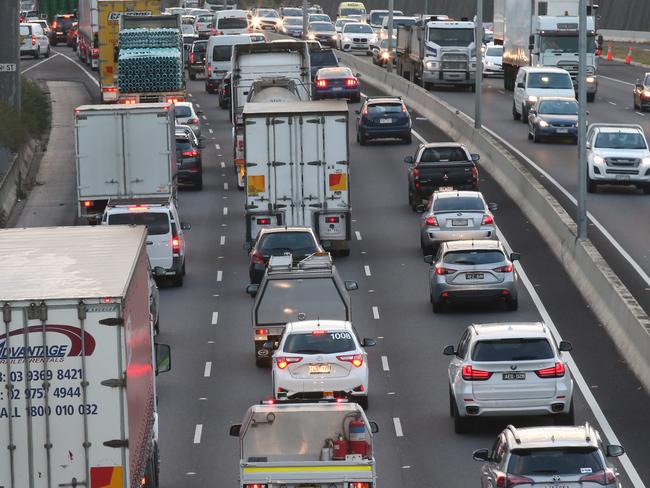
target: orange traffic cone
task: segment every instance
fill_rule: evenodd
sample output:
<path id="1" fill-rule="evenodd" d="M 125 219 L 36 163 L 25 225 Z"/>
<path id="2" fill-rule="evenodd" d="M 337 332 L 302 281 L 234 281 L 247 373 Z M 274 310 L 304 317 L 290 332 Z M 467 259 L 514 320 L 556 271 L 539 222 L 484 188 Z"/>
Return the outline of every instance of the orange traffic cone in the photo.
<path id="1" fill-rule="evenodd" d="M 632 54 L 632 49 L 633 48 L 629 47 L 628 52 L 625 59 L 625 64 L 631 64 Z"/>
<path id="2" fill-rule="evenodd" d="M 613 58 L 612 48 L 612 44 L 610 40 L 608 43 L 608 49 L 607 51 L 606 60 L 611 61 Z"/>

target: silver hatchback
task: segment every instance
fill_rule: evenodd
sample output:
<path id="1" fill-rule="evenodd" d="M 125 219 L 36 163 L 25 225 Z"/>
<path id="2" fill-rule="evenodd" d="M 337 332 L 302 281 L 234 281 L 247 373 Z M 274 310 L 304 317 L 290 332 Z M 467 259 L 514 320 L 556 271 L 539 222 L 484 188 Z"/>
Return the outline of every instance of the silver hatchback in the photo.
<path id="1" fill-rule="evenodd" d="M 517 284 L 518 277 L 512 262 L 521 258 L 518 253 L 507 254 L 503 246 L 499 241 L 483 240 L 465 240 L 463 241 L 443 242 L 435 256 L 431 255 L 425 256 L 424 260 L 431 265 L 429 270 L 430 298 L 434 313 L 443 312 L 445 305 L 452 302 L 469 301 L 488 301 L 505 303 L 510 311 L 518 310 Z"/>
<path id="2" fill-rule="evenodd" d="M 496 227 L 493 216 L 481 193 L 477 191 L 438 191 L 433 193 L 425 210 L 420 219 L 420 238 L 422 250 L 425 254 L 437 248 L 441 242 L 458 240 L 479 239 L 497 239 Z M 496 209 L 496 204 L 491 204 L 492 209 Z"/>

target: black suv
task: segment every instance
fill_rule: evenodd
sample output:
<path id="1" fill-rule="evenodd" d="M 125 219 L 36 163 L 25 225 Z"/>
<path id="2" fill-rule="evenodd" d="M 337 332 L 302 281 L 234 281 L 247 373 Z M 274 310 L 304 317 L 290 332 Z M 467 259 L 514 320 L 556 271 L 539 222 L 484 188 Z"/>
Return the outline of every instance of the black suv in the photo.
<path id="1" fill-rule="evenodd" d="M 177 174 L 179 184 L 189 184 L 196 190 L 201 190 L 203 185 L 202 170 L 202 158 L 201 149 L 203 148 L 190 126 L 176 126 L 175 136 L 176 140 Z"/>
<path id="2" fill-rule="evenodd" d="M 55 16 L 51 24 L 50 39 L 50 44 L 55 47 L 59 41 L 67 43 L 67 33 L 73 26 L 73 24 L 77 22 L 77 17 L 73 14 L 61 14 Z"/>
<path id="3" fill-rule="evenodd" d="M 204 72 L 206 56 L 207 40 L 194 41 L 188 55 L 187 69 L 190 80 L 195 80 L 197 74 L 201 74 Z"/>

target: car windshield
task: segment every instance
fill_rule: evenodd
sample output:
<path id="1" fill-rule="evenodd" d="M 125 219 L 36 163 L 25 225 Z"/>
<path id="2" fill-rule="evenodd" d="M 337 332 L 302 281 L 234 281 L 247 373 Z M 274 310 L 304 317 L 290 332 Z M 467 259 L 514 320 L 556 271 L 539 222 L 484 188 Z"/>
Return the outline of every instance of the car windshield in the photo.
<path id="1" fill-rule="evenodd" d="M 218 20 L 218 29 L 243 29 L 248 27 L 248 22 L 246 18 L 242 17 L 225 17 Z"/>
<path id="2" fill-rule="evenodd" d="M 400 103 L 383 103 L 381 104 L 374 104 L 368 105 L 368 115 L 375 116 L 382 116 L 386 114 L 402 114 L 403 105 Z"/>
<path id="3" fill-rule="evenodd" d="M 275 18 L 279 17 L 278 13 L 274 10 L 268 9 L 260 9 L 259 11 L 259 15 L 260 17 L 269 18 Z"/>
<path id="4" fill-rule="evenodd" d="M 365 9 L 357 7 L 348 7 L 344 8 L 341 8 L 338 14 L 342 17 L 353 15 L 361 15 L 366 14 Z"/>
<path id="5" fill-rule="evenodd" d="M 303 15 L 302 10 L 301 8 L 284 8 L 283 12 L 283 16 L 285 17 L 294 16 L 299 17 Z"/>
<path id="6" fill-rule="evenodd" d="M 322 32 L 330 32 L 335 31 L 335 30 L 334 26 L 330 23 L 326 23 L 322 22 L 324 23 L 313 23 L 309 25 L 309 30 L 313 31 Z"/>
<path id="7" fill-rule="evenodd" d="M 347 331 L 343 331 L 329 332 L 325 330 L 318 330 L 319 333 L 307 333 L 291 334 L 286 338 L 283 351 L 287 353 L 302 354 L 330 354 L 356 350 L 356 346 L 351 333 Z"/>
<path id="8" fill-rule="evenodd" d="M 324 278 L 288 279 L 277 279 L 269 280 L 260 299 L 259 306 L 256 312 L 258 324 L 284 324 L 296 319 L 299 313 L 305 314 L 305 320 L 317 319 L 324 317 L 334 320 L 346 320 L 346 305 L 336 286 L 333 278 L 329 277 Z"/>
<path id="9" fill-rule="evenodd" d="M 193 146 L 188 139 L 184 138 L 177 138 L 176 140 L 176 144 L 177 154 L 180 153 L 187 151 L 191 151 L 193 150 Z"/>
<path id="10" fill-rule="evenodd" d="M 473 349 L 471 357 L 475 361 L 485 361 L 489 362 L 493 361 L 504 362 L 551 359 L 554 358 L 554 353 L 547 339 L 543 338 L 513 338 L 511 339 L 483 340 L 476 343 Z"/>
<path id="11" fill-rule="evenodd" d="M 297 25 L 302 26 L 303 22 L 301 17 L 285 17 L 283 21 L 284 25 Z"/>
<path id="12" fill-rule="evenodd" d="M 485 206 L 482 200 L 476 197 L 465 197 L 459 196 L 457 197 L 436 198 L 434 201 L 433 208 L 433 212 L 458 211 L 485 211 Z"/>
<path id="13" fill-rule="evenodd" d="M 474 41 L 474 30 L 470 28 L 466 28 L 462 29 L 458 28 L 443 28 L 431 27 L 429 30 L 429 41 L 430 41 L 441 46 L 467 46 Z"/>
<path id="14" fill-rule="evenodd" d="M 553 89 L 572 89 L 573 85 L 569 73 L 553 73 L 543 72 L 537 73 L 533 72 L 528 74 L 528 88 Z"/>
<path id="15" fill-rule="evenodd" d="M 645 77 L 644 84 L 646 86 L 650 86 L 650 75 L 648 75 Z"/>
<path id="16" fill-rule="evenodd" d="M 298 254 L 312 254 L 318 250 L 317 246 L 311 234 L 304 232 L 280 232 L 267 234 L 263 237 L 258 249 L 265 255 L 271 255 L 282 254 L 286 252 L 294 252 Z"/>
<path id="17" fill-rule="evenodd" d="M 363 33 L 372 34 L 373 32 L 372 28 L 366 24 L 355 24 L 351 23 L 344 26 L 343 31 L 345 33 Z"/>
<path id="18" fill-rule="evenodd" d="M 331 20 L 329 16 L 325 14 L 311 14 L 309 17 L 309 21 L 314 22 L 319 21 L 330 22 L 330 20 Z"/>
<path id="19" fill-rule="evenodd" d="M 604 467 L 597 449 L 590 447 L 579 448 L 565 447 L 563 448 L 531 449 L 513 449 L 508 464 L 507 473 L 515 475 L 575 475 L 582 476 L 603 471 Z"/>
<path id="20" fill-rule="evenodd" d="M 197 20 L 200 22 L 205 23 L 211 23 L 213 18 L 214 17 L 210 14 L 205 14 L 200 16 L 199 16 Z"/>
<path id="21" fill-rule="evenodd" d="M 500 263 L 505 261 L 505 257 L 501 251 L 495 250 L 468 250 L 466 251 L 453 251 L 447 252 L 444 256 L 443 261 L 445 264 L 468 265 L 480 265 Z"/>
<path id="22" fill-rule="evenodd" d="M 629 133 L 620 132 L 616 133 L 600 133 L 596 139 L 595 147 L 610 149 L 633 149 L 642 150 L 647 148 L 646 142 L 641 134 L 637 133 Z"/>
<path id="23" fill-rule="evenodd" d="M 568 101 L 548 100 L 546 101 L 540 101 L 538 108 L 538 113 L 542 114 L 557 115 L 578 115 L 578 106 L 577 102 L 573 101 Z"/>
<path id="24" fill-rule="evenodd" d="M 197 52 L 201 54 L 205 54 L 207 47 L 207 42 L 203 41 L 204 42 L 197 42 L 193 43 L 193 52 Z"/>
<path id="25" fill-rule="evenodd" d="M 560 53 L 564 52 L 571 53 L 579 53 L 578 34 L 574 36 L 550 36 L 546 35 L 540 37 L 540 52 L 553 52 Z M 587 35 L 587 46 L 595 46 L 595 39 L 593 35 Z"/>
<path id="26" fill-rule="evenodd" d="M 194 28 L 192 24 L 182 24 L 181 29 L 183 34 L 194 34 L 195 32 Z"/>
<path id="27" fill-rule="evenodd" d="M 149 235 L 163 235 L 169 233 L 169 218 L 167 214 L 162 212 L 130 212 L 126 213 L 122 213 L 109 215 L 108 222 L 109 225 L 142 225 L 147 227 L 147 231 Z"/>
<path id="28" fill-rule="evenodd" d="M 321 66 L 319 67 L 328 66 L 338 66 L 338 62 L 336 57 L 333 51 L 329 50 L 325 50 L 321 51 L 310 51 L 310 62 L 311 66 Z"/>
<path id="29" fill-rule="evenodd" d="M 462 161 L 467 161 L 467 156 L 464 150 L 459 147 L 437 147 L 433 148 L 425 148 L 420 158 L 420 162 L 439 162 Z"/>
<path id="30" fill-rule="evenodd" d="M 503 53 L 503 47 L 499 46 L 495 46 L 487 48 L 486 52 L 486 56 L 497 57 L 501 57 Z"/>
<path id="31" fill-rule="evenodd" d="M 181 105 L 176 105 L 174 109 L 175 117 L 178 118 L 184 118 L 191 117 L 192 115 L 192 111 L 190 107 L 189 106 Z"/>
<path id="32" fill-rule="evenodd" d="M 232 45 L 219 45 L 213 47 L 213 61 L 221 62 L 226 61 L 230 61 L 232 53 Z"/>
<path id="33" fill-rule="evenodd" d="M 353 22 L 355 22 L 349 19 L 340 19 L 335 22 L 335 26 L 338 27 L 342 27 L 346 25 Z"/>

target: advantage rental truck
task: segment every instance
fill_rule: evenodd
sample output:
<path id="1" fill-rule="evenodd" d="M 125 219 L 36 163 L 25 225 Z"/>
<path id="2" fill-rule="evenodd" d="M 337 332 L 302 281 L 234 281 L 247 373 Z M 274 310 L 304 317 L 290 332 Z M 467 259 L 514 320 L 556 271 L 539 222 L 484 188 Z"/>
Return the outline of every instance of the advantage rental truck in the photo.
<path id="1" fill-rule="evenodd" d="M 158 460 L 155 374 L 169 368 L 169 347 L 156 345 L 159 360 L 165 360 L 165 366 L 156 369 L 149 302 L 149 266 L 146 251 L 146 229 L 142 227 L 81 226 L 77 227 L 10 229 L 0 231 L 0 259 L 3 263 L 0 284 L 0 307 L 3 313 L 0 328 L 0 461 L 0 485 L 7 488 L 100 487 L 123 488 L 157 488 Z"/>
<path id="2" fill-rule="evenodd" d="M 78 197 L 78 217 L 94 222 L 99 221 L 109 199 L 116 199 L 176 196 L 176 162 L 174 105 L 161 103 L 157 104 L 116 105 L 88 105 L 78 107 L 75 112 L 75 141 Z"/>
<path id="3" fill-rule="evenodd" d="M 311 226 L 326 249 L 348 256 L 351 236 L 351 215 L 347 124 L 348 120 L 347 104 L 343 101 L 310 101 L 312 102 L 264 103 L 246 103 L 243 113 L 246 175 L 246 242 L 254 240 L 261 228 L 279 226 Z"/>
<path id="4" fill-rule="evenodd" d="M 240 488 L 261 487 L 287 487 L 372 488 L 376 486 L 376 470 L 373 452 L 373 434 L 378 431 L 377 424 L 368 420 L 362 408 L 356 403 L 324 403 L 290 402 L 286 403 L 254 405 L 249 408 L 242 423 L 231 426 L 230 434 L 240 439 Z"/>

